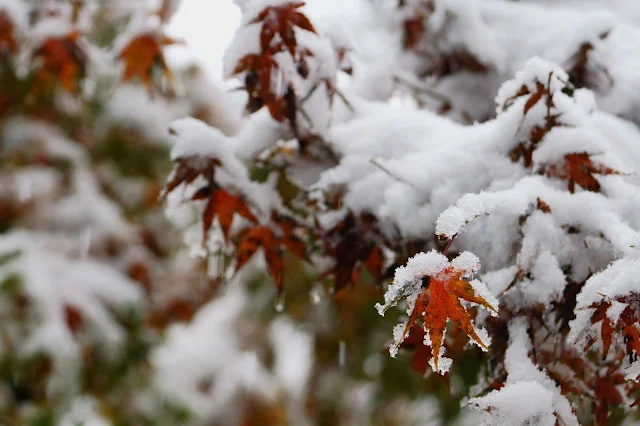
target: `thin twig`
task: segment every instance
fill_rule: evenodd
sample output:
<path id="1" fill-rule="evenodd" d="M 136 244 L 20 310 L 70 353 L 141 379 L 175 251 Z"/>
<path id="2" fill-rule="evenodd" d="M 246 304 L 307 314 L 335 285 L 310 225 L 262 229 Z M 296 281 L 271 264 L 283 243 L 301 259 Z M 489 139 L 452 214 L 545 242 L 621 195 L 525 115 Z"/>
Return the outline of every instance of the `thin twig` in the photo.
<path id="1" fill-rule="evenodd" d="M 446 256 L 451 246 L 457 235 L 458 234 L 456 234 L 452 236 L 447 243 L 447 244 L 442 253 L 445 257 Z"/>
<path id="2" fill-rule="evenodd" d="M 351 103 L 347 100 L 345 96 L 341 91 L 337 90 L 335 90 L 335 92 L 340 98 L 346 106 L 351 112 L 355 112 L 355 110 Z"/>
<path id="3" fill-rule="evenodd" d="M 413 188 L 416 190 L 420 189 L 414 184 L 394 174 L 388 169 L 376 161 L 375 159 L 371 158 L 370 161 L 373 165 L 377 167 L 388 175 L 392 178 Z"/>
<path id="4" fill-rule="evenodd" d="M 421 92 L 427 95 L 432 98 L 437 100 L 443 103 L 452 103 L 450 99 L 428 87 L 419 84 L 419 83 L 411 81 L 405 77 L 396 74 L 393 79 L 398 83 L 404 84 L 411 87 L 413 90 Z"/>

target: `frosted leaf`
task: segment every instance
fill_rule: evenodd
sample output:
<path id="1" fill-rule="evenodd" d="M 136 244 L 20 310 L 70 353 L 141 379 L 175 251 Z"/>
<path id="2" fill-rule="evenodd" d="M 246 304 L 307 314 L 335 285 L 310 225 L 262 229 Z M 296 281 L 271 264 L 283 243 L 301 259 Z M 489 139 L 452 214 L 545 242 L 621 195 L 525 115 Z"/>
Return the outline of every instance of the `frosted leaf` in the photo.
<path id="1" fill-rule="evenodd" d="M 436 222 L 436 227 L 435 231 L 436 235 L 444 236 L 450 238 L 459 233 L 466 223 L 479 216 L 489 214 L 496 211 L 500 211 L 513 213 L 525 211 L 529 203 L 527 197 L 523 196 L 522 192 L 514 188 L 513 190 L 507 190 L 499 192 L 483 192 L 479 194 L 468 194 L 459 199 L 455 206 L 450 207 L 440 214 Z"/>
<path id="2" fill-rule="evenodd" d="M 398 324 L 393 327 L 393 342 L 390 346 L 389 351 L 391 357 L 396 358 L 399 348 L 399 347 L 403 340 L 403 336 L 405 328 L 406 328 L 407 324 L 406 322 Z"/>
<path id="3" fill-rule="evenodd" d="M 499 303 L 498 301 L 492 293 L 483 282 L 477 279 L 474 279 L 469 281 L 469 282 L 473 289 L 475 296 L 476 296 L 486 301 L 486 302 L 495 309 L 489 311 L 491 316 L 498 316 L 497 311 L 498 311 Z"/>
<path id="4" fill-rule="evenodd" d="M 253 20 L 265 9 L 271 7 L 278 7 L 285 6 L 289 4 L 294 3 L 294 0 L 240 0 L 236 3 L 242 8 L 243 16 L 242 23 L 246 24 Z"/>
<path id="5" fill-rule="evenodd" d="M 486 329 L 484 328 L 479 328 L 481 329 L 476 329 L 476 332 L 481 341 L 485 346 L 489 346 L 491 343 L 491 339 Z M 475 339 L 471 339 L 470 342 L 481 348 L 483 352 L 487 352 L 489 350 L 485 347 L 484 347 L 477 342 L 476 343 Z"/>
<path id="6" fill-rule="evenodd" d="M 441 355 L 439 358 L 438 365 L 438 369 L 436 370 L 433 356 L 429 361 L 429 366 L 436 372 L 443 375 L 449 371 L 453 363 L 452 359 L 442 355 L 444 353 L 444 349 L 442 346 L 440 349 Z"/>
<path id="7" fill-rule="evenodd" d="M 238 28 L 230 44 L 225 51 L 223 58 L 223 76 L 228 79 L 233 75 L 238 64 L 241 59 L 248 55 L 261 53 L 260 38 L 260 33 L 262 26 L 260 22 L 247 25 Z"/>
<path id="8" fill-rule="evenodd" d="M 447 257 L 434 250 L 427 253 L 418 253 L 414 257 L 410 258 L 405 266 L 401 266 L 396 269 L 393 282 L 387 289 L 384 296 L 385 301 L 384 305 L 376 304 L 376 308 L 381 316 L 391 307 L 396 305 L 400 299 L 405 298 L 414 300 L 420 290 L 422 276 L 434 276 L 444 270 L 448 264 Z M 407 311 L 412 311 L 412 303 Z"/>
<path id="9" fill-rule="evenodd" d="M 56 363 L 51 380 L 54 388 L 67 386 L 68 371 L 65 366 L 79 360 L 81 343 L 68 326 L 64 313 L 67 306 L 77 310 L 83 322 L 92 328 L 93 339 L 108 348 L 114 348 L 123 342 L 126 333 L 112 314 L 112 310 L 128 309 L 143 306 L 140 286 L 108 264 L 91 259 L 75 257 L 80 245 L 77 238 L 54 237 L 50 235 L 16 231 L 0 236 L 0 253 L 21 253 L 14 259 L 0 265 L 0 280 L 15 274 L 21 278 L 22 289 L 29 300 L 34 315 L 29 315 L 28 329 L 14 345 L 21 353 L 28 354 L 43 352 L 50 354 Z"/>

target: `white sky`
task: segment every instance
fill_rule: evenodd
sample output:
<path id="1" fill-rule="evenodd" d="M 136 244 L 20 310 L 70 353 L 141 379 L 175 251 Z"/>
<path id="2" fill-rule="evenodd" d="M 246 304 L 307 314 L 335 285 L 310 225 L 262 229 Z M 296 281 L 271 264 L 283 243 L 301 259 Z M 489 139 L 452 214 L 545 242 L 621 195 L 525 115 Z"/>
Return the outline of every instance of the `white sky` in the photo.
<path id="1" fill-rule="evenodd" d="M 230 42 L 236 29 L 240 22 L 240 9 L 230 0 L 183 0 L 178 11 L 171 21 L 168 30 L 169 34 L 186 42 L 187 47 L 178 47 L 168 50 L 168 60 L 173 61 L 182 61 L 190 59 L 194 59 L 203 66 L 213 77 L 221 78 L 222 72 L 222 58 L 225 48 Z"/>
<path id="2" fill-rule="evenodd" d="M 182 0 L 179 10 L 173 18 L 168 29 L 169 34 L 186 42 L 187 47 L 178 47 L 167 49 L 167 56 L 170 61 L 183 61 L 187 59 L 195 59 L 198 63 L 202 64 L 212 77 L 221 79 L 222 71 L 222 56 L 241 20 L 241 13 L 239 7 L 234 4 L 233 0 Z M 344 18 L 345 15 L 357 17 L 360 4 L 363 0 L 306 0 L 305 12 L 313 19 L 318 18 Z"/>

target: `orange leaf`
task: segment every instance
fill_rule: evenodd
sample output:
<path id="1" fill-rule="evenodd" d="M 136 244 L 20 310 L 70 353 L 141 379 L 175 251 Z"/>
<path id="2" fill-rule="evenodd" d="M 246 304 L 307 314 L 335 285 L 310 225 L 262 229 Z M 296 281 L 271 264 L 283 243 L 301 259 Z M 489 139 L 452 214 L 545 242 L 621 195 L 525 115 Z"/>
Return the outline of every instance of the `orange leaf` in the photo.
<path id="1" fill-rule="evenodd" d="M 171 72 L 167 65 L 162 52 L 164 46 L 177 43 L 177 41 L 168 37 L 149 33 L 140 35 L 133 39 L 123 48 L 117 59 L 123 60 L 125 64 L 125 69 L 123 73 L 122 80 L 126 82 L 137 77 L 147 90 L 151 91 L 153 88 L 152 75 L 154 68 L 159 67 L 165 77 L 171 85 L 173 77 Z"/>
<path id="2" fill-rule="evenodd" d="M 217 217 L 225 239 L 228 240 L 229 234 L 234 216 L 236 213 L 255 223 L 257 219 L 250 210 L 244 200 L 240 197 L 236 196 L 221 188 L 216 188 L 210 196 L 202 215 L 203 225 L 203 243 L 215 217 Z M 210 192 L 210 188 L 205 188 Z"/>
<path id="3" fill-rule="evenodd" d="M 539 102 L 542 97 L 546 92 L 545 86 L 538 82 L 536 85 L 536 90 L 529 98 L 525 104 L 523 113 L 525 114 L 534 106 Z"/>
<path id="4" fill-rule="evenodd" d="M 432 277 L 426 276 L 422 278 L 426 283 L 418 295 L 412 312 L 402 334 L 400 341 L 396 340 L 396 345 L 405 340 L 409 332 L 417 321 L 419 317 L 423 317 L 423 326 L 430 339 L 434 363 L 434 370 L 439 371 L 440 348 L 442 347 L 447 323 L 449 319 L 470 338 L 487 351 L 487 346 L 478 335 L 468 312 L 465 307 L 461 304 L 460 299 L 481 305 L 493 312 L 497 312 L 496 308 L 488 301 L 476 293 L 473 286 L 461 277 L 468 271 L 458 270 L 451 264 L 441 272 Z"/>
<path id="5" fill-rule="evenodd" d="M 335 259 L 335 265 L 325 273 L 334 276 L 334 290 L 338 291 L 345 287 L 356 284 L 359 279 L 362 267 L 366 267 L 377 282 L 381 280 L 384 274 L 384 259 L 382 253 L 382 247 L 390 245 L 389 241 L 379 230 L 379 224 L 376 217 L 367 213 L 361 213 L 358 217 L 351 212 L 346 215 L 344 219 L 323 234 L 324 251 L 331 257 Z"/>
<path id="6" fill-rule="evenodd" d="M 198 157 L 193 161 L 195 157 L 188 157 L 175 160 L 177 164 L 175 171 L 172 174 L 163 191 L 162 198 L 166 197 L 166 195 L 174 190 L 183 183 L 188 184 L 194 181 L 199 175 L 213 176 L 217 167 L 221 166 L 221 162 L 216 158 L 210 158 L 203 164 L 202 158 Z"/>
<path id="7" fill-rule="evenodd" d="M 273 227 L 259 226 L 253 228 L 246 232 L 239 244 L 236 254 L 236 270 L 240 270 L 252 257 L 260 248 L 262 248 L 270 275 L 276 284 L 280 292 L 284 287 L 284 248 L 296 256 L 304 260 L 309 261 L 306 251 L 306 244 L 295 235 L 295 230 L 298 225 L 294 220 L 288 217 L 273 213 L 272 215 Z"/>
<path id="8" fill-rule="evenodd" d="M 5 11 L 0 11 L 0 52 L 7 50 L 10 53 L 16 53 L 18 48 L 17 42 L 14 33 L 14 25 L 13 23 Z"/>
<path id="9" fill-rule="evenodd" d="M 34 61 L 38 60 L 40 64 L 39 68 L 36 73 L 37 79 L 34 88 L 37 91 L 54 88 L 60 85 L 66 90 L 72 93 L 76 93 L 79 89 L 79 82 L 85 75 L 86 71 L 87 55 L 77 44 L 79 33 L 72 32 L 62 37 L 50 38 L 44 41 L 32 54 L 31 59 Z"/>
<path id="10" fill-rule="evenodd" d="M 612 342 L 612 336 L 614 329 L 612 325 L 611 320 L 607 317 L 606 313 L 610 306 L 611 306 L 611 302 L 608 301 L 601 304 L 597 307 L 595 312 L 591 315 L 591 323 L 594 324 L 598 322 L 602 321 L 601 330 L 601 336 L 603 344 L 603 355 L 602 357 L 604 360 L 607 356 L 610 346 Z"/>
<path id="11" fill-rule="evenodd" d="M 609 175 L 610 174 L 620 174 L 620 173 L 601 164 L 592 162 L 589 154 L 585 152 L 583 153 L 573 153 L 565 155 L 565 160 L 563 164 L 559 165 L 553 165 L 546 170 L 546 175 L 568 180 L 569 189 L 573 194 L 576 184 L 589 191 L 598 192 L 600 188 L 600 184 L 593 174 Z"/>
<path id="12" fill-rule="evenodd" d="M 359 279 L 363 267 L 365 267 L 374 278 L 376 281 L 380 281 L 382 277 L 382 271 L 384 264 L 384 259 L 382 250 L 379 246 L 374 246 L 371 250 L 368 256 L 364 262 L 358 267 L 353 271 L 351 279 L 352 283 L 357 283 Z"/>

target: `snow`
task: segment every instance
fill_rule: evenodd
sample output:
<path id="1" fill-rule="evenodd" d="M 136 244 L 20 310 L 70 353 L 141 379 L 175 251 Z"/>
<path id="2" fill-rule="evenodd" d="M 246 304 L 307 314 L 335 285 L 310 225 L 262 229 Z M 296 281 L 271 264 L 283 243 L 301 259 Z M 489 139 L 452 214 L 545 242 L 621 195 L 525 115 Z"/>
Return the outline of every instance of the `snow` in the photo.
<path id="1" fill-rule="evenodd" d="M 21 277 L 22 288 L 31 301 L 35 322 L 28 333 L 15 342 L 21 353 L 30 354 L 44 351 L 53 355 L 59 362 L 56 373 L 62 381 L 61 386 L 65 386 L 64 378 L 71 379 L 63 366 L 70 362 L 77 362 L 80 352 L 79 343 L 67 326 L 64 314 L 65 305 L 78 310 L 96 339 L 111 347 L 120 343 L 123 338 L 123 331 L 111 316 L 110 308 L 134 308 L 141 309 L 144 305 L 141 292 L 136 284 L 113 268 L 95 260 L 74 257 L 73 252 L 65 253 L 65 246 L 73 247 L 73 243 L 64 239 L 22 231 L 16 231 L 0 236 L 0 253 L 20 252 L 16 259 L 0 266 L 0 276 L 4 277 L 15 274 Z"/>
<path id="2" fill-rule="evenodd" d="M 88 397 L 81 397 L 73 400 L 69 412 L 67 412 L 61 421 L 60 426 L 76 426 L 80 424 L 84 426 L 110 426 L 110 424 L 103 416 L 99 414 L 99 405 L 97 401 Z"/>
<path id="3" fill-rule="evenodd" d="M 435 251 L 431 251 L 427 253 L 419 253 L 410 259 L 405 266 L 401 266 L 396 269 L 393 283 L 388 287 L 384 297 L 385 301 L 384 305 L 377 304 L 376 307 L 381 316 L 391 307 L 395 306 L 401 298 L 407 297 L 414 302 L 421 285 L 421 278 L 425 276 L 435 276 L 444 271 L 448 264 L 447 258 L 443 255 Z M 413 305 L 411 302 L 407 312 L 410 313 L 413 309 Z M 397 333 L 394 329 L 394 337 Z"/>
<path id="4" fill-rule="evenodd" d="M 313 347 L 313 341 L 310 335 L 302 330 L 298 329 L 294 323 L 285 317 L 281 317 L 272 323 L 268 334 L 275 350 L 276 363 L 274 367 L 274 372 L 279 381 L 286 391 L 293 397 L 302 400 L 306 397 L 307 383 L 313 367 L 314 358 Z"/>
<path id="5" fill-rule="evenodd" d="M 597 331 L 591 323 L 591 315 L 596 310 L 592 306 L 604 302 L 611 302 L 612 306 L 607 311 L 607 316 L 615 325 L 621 312 L 627 305 L 617 302 L 616 298 L 635 293 L 640 293 L 640 282 L 637 277 L 640 272 L 640 259 L 636 253 L 621 258 L 610 264 L 605 269 L 590 277 L 577 297 L 576 310 L 576 317 L 570 324 L 571 331 L 567 338 L 568 342 L 580 348 L 585 346 L 589 337 L 595 335 Z"/>
<path id="6" fill-rule="evenodd" d="M 107 101 L 104 127 L 110 127 L 130 128 L 142 133 L 147 136 L 149 140 L 162 144 L 168 144 L 167 124 L 178 116 L 186 115 L 185 107 L 180 109 L 180 105 L 172 104 L 160 97 L 151 98 L 147 92 L 141 87 L 127 84 L 118 87 Z"/>
<path id="7" fill-rule="evenodd" d="M 221 162 L 223 167 L 231 174 L 238 177 L 244 177 L 247 173 L 246 169 L 242 163 L 232 154 L 230 144 L 227 137 L 218 129 L 207 125 L 201 121 L 189 117 L 174 121 L 171 124 L 170 131 L 174 136 L 175 143 L 171 151 L 171 157 L 173 160 L 192 157 L 216 158 Z"/>
<path id="8" fill-rule="evenodd" d="M 225 51 L 223 58 L 223 75 L 226 79 L 232 76 L 240 60 L 248 55 L 255 54 L 259 54 L 261 50 L 260 45 L 260 32 L 262 27 L 262 23 L 254 23 L 238 28 L 231 42 Z"/>
<path id="9" fill-rule="evenodd" d="M 242 24 L 246 24 L 252 21 L 257 18 L 260 13 L 267 8 L 276 8 L 286 6 L 295 2 L 295 0 L 245 0 L 238 3 L 241 8 L 243 13 Z"/>
<path id="10" fill-rule="evenodd" d="M 13 0 L 0 0 L 0 11 L 5 12 L 13 24 L 14 28 L 18 35 L 22 35 L 26 31 L 28 24 L 28 9 L 25 4 L 21 2 L 17 2 Z"/>
<path id="11" fill-rule="evenodd" d="M 128 211 L 135 203 L 120 200 L 141 199 L 155 182 L 121 178 L 113 165 L 93 156 L 109 130 L 130 130 L 152 149 L 171 147 L 170 161 L 186 160 L 194 168 L 219 160 L 214 183 L 245 199 L 262 224 L 269 224 L 269 211 L 291 214 L 278 193 L 276 172 L 261 184 L 249 179 L 255 164 L 266 160 L 304 188 L 300 204 L 342 187 L 346 191 L 339 211 L 319 212 L 318 223 L 323 230 L 340 221 L 348 211 L 373 213 L 398 246 L 411 241 L 424 241 L 424 250 L 399 267 L 376 310 L 382 315 L 394 305 L 411 314 L 425 276 L 441 279 L 453 269 L 467 279 L 476 296 L 510 316 L 540 311 L 553 332 L 563 298 L 568 285 L 582 285 L 567 340 L 570 349 L 583 350 L 591 338 L 600 339 L 601 324 L 590 324 L 595 304 L 608 303 L 607 318 L 617 328 L 631 305 L 626 298 L 639 293 L 640 203 L 640 149 L 639 8 L 633 1 L 551 0 L 436 0 L 435 10 L 425 19 L 426 39 L 411 51 L 401 49 L 401 25 L 421 2 L 408 0 L 400 11 L 396 2 L 311 0 L 300 10 L 310 18 L 319 34 L 294 28 L 299 55 L 275 51 L 271 91 L 280 98 L 290 85 L 298 98 L 297 129 L 273 119 L 267 109 L 241 116 L 239 103 L 224 89 L 241 85 L 244 74 L 224 84 L 207 80 L 206 73 L 231 76 L 242 57 L 261 53 L 259 23 L 249 23 L 265 8 L 291 4 L 290 0 L 235 0 L 244 17 L 223 15 L 229 2 L 193 8 L 175 29 L 196 26 L 219 32 L 204 39 L 199 50 L 216 58 L 199 61 L 221 69 L 176 72 L 175 95 L 152 97 L 135 85 L 119 84 L 113 56 L 136 35 L 163 32 L 165 23 L 149 15 L 161 4 L 158 0 L 131 2 L 117 0 L 109 12 L 116 18 L 133 17 L 109 50 L 90 45 L 91 36 L 79 40 L 90 59 L 81 97 L 57 97 L 51 108 L 75 121 L 84 121 L 82 139 L 44 112 L 20 108 L 3 117 L 1 155 L 21 159 L 0 172 L 0 194 L 20 215 L 0 237 L 0 254 L 18 249 L 22 255 L 0 266 L 0 280 L 17 272 L 35 312 L 24 334 L 8 326 L 19 357 L 44 350 L 55 355 L 55 378 L 48 387 L 67 391 L 77 377 L 82 344 L 96 342 L 116 349 L 127 337 L 111 310 L 148 307 L 140 285 L 122 273 L 138 258 L 171 290 L 149 298 L 170 299 L 179 289 L 197 298 L 199 277 L 217 287 L 190 321 L 170 326 L 153 350 L 149 368 L 155 379 L 149 388 L 185 405 L 196 414 L 195 423 L 236 424 L 249 398 L 279 406 L 295 424 L 312 424 L 306 408 L 316 403 L 319 388 L 353 424 L 367 424 L 380 411 L 400 411 L 398 424 L 425 423 L 439 410 L 430 397 L 411 401 L 398 393 L 390 403 L 375 380 L 386 372 L 370 347 L 357 348 L 342 336 L 336 338 L 335 365 L 327 368 L 315 355 L 325 341 L 317 329 L 331 330 L 335 323 L 325 318 L 301 325 L 296 290 L 275 297 L 262 287 L 248 291 L 249 271 L 265 267 L 259 255 L 246 270 L 234 275 L 232 256 L 238 247 L 224 239 L 218 222 L 203 236 L 201 218 L 204 201 L 190 199 L 207 182 L 203 175 L 167 195 L 167 215 L 187 246 L 157 259 L 139 240 L 150 219 Z M 528 322 L 522 318 L 509 318 L 510 341 L 503 360 L 498 350 L 496 374 L 507 373 L 505 387 L 470 401 L 486 417 L 485 424 L 578 424 L 572 406 L 541 365 L 532 362 Z M 66 19 L 72 6 L 46 2 L 63 13 L 29 28 L 25 2 L 0 0 L 0 5 L 18 25 L 24 60 L 46 37 L 67 35 L 74 27 Z M 549 175 L 550 167 L 561 167 L 567 155 L 588 153 L 593 163 L 615 169 L 615 175 L 594 174 L 598 192 L 579 186 L 569 193 L 567 180 Z M 80 422 L 95 426 L 107 425 L 100 402 L 85 395 L 73 395 L 55 420 L 64 426 Z M 475 73 L 441 61 L 449 55 L 468 52 L 487 69 Z M 569 84 L 580 50 L 588 49 L 584 89 Z M 481 327 L 491 311 L 482 310 L 474 320 L 479 347 L 501 338 Z M 309 295 L 313 313 L 329 310 L 321 284 L 315 282 Z M 370 361 L 366 380 L 348 374 L 357 355 Z M 407 324 L 404 316 L 394 328 L 390 355 L 396 356 Z M 65 306 L 78 310 L 84 322 L 80 332 L 70 331 Z M 90 15 L 98 9 L 94 1 L 76 27 L 91 30 Z M 449 253 L 461 253 L 449 261 L 435 237 L 453 240 Z M 321 270 L 331 259 L 314 249 L 312 266 Z M 457 359 L 446 358 L 441 346 L 438 373 L 445 373 Z M 638 380 L 638 362 L 626 364 L 627 380 Z M 389 330 L 366 330 L 373 347 Z M 336 157 L 317 159 L 314 148 L 329 148 Z M 308 74 L 303 78 L 296 68 L 304 51 Z M 551 116 L 558 124 L 533 141 L 533 135 L 548 126 Z M 300 154 L 298 136 L 310 145 L 312 153 Z M 106 107 L 84 117 L 90 101 Z M 613 346 L 619 355 L 624 338 L 615 332 Z M 560 331 L 545 344 L 564 345 Z M 227 40 L 231 42 L 221 61 L 216 53 Z M 542 86 L 551 93 L 531 103 Z M 300 220 L 309 226 L 316 217 L 315 211 Z M 247 224 L 234 220 L 233 236 Z M 515 158 L 515 151 L 523 146 L 532 151 Z M 340 63 L 338 50 L 352 49 Z M 176 13 L 178 2 L 170 2 L 170 15 Z M 591 354 L 583 360 L 601 367 Z M 448 102 L 452 111 L 436 113 Z M 340 71 L 353 65 L 353 76 Z M 517 96 L 524 85 L 530 93 Z M 9 313 L 6 299 L 0 308 Z"/>
<path id="12" fill-rule="evenodd" d="M 525 319 L 521 317 L 512 321 L 509 326 L 510 343 L 505 355 L 505 367 L 508 374 L 505 386 L 482 397 L 469 399 L 468 405 L 473 409 L 485 411 L 485 421 L 483 425 L 539 424 L 539 425 L 552 426 L 556 424 L 556 416 L 566 425 L 579 425 L 578 421 L 568 400 L 561 394 L 560 390 L 550 378 L 533 364 L 528 356 L 531 346 L 527 330 L 527 324 Z"/>
<path id="13" fill-rule="evenodd" d="M 224 294 L 201 309 L 190 324 L 173 326 L 169 331 L 166 342 L 153 353 L 152 361 L 157 371 L 156 380 L 160 388 L 166 395 L 187 405 L 197 413 L 200 418 L 206 421 L 224 419 L 225 413 L 229 413 L 228 407 L 241 392 L 246 391 L 261 395 L 269 400 L 275 400 L 281 391 L 298 402 L 304 399 L 313 360 L 313 342 L 310 336 L 285 317 L 276 320 L 269 327 L 267 334 L 272 346 L 275 358 L 272 370 L 265 366 L 256 353 L 250 349 L 242 349 L 249 343 L 243 341 L 240 331 L 243 324 L 248 327 L 243 318 L 248 296 L 241 283 L 237 279 L 234 286 L 230 286 Z M 212 388 L 204 393 L 197 388 L 203 380 L 211 382 Z"/>

